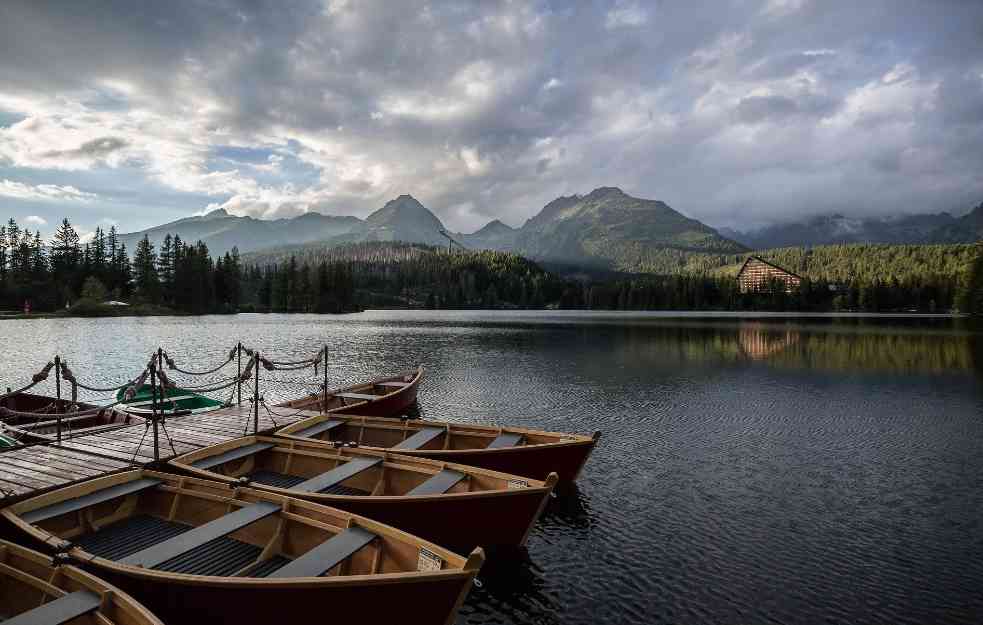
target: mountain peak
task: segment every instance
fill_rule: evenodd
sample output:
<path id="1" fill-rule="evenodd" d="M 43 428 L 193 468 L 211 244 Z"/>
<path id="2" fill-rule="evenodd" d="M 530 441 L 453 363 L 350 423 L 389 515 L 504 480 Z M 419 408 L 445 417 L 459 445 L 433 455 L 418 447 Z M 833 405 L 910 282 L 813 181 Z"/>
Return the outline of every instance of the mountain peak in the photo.
<path id="1" fill-rule="evenodd" d="M 502 233 L 511 233 L 515 230 L 498 219 L 494 219 L 473 234 L 476 235 L 484 235 Z"/>
<path id="2" fill-rule="evenodd" d="M 204 219 L 216 219 L 229 217 L 231 216 L 226 209 L 220 207 L 206 213 L 201 217 Z"/>
<path id="3" fill-rule="evenodd" d="M 589 199 L 596 199 L 606 197 L 630 197 L 623 191 L 619 187 L 599 187 L 590 192 L 587 197 Z"/>

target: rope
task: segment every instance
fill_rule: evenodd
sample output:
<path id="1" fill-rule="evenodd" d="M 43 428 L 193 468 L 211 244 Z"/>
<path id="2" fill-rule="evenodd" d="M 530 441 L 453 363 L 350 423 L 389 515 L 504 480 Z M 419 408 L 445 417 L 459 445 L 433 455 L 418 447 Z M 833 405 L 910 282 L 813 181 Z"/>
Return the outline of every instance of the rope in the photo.
<path id="1" fill-rule="evenodd" d="M 200 376 L 212 374 L 218 371 L 230 363 L 235 359 L 237 350 L 236 348 L 232 348 L 228 356 L 227 360 L 215 367 L 209 370 L 200 372 L 185 370 L 178 367 L 171 356 L 165 352 L 163 354 L 164 359 L 170 369 L 174 370 L 186 375 L 196 376 Z"/>
<path id="2" fill-rule="evenodd" d="M 86 385 L 78 381 L 76 377 L 65 362 L 63 360 L 61 364 L 62 374 L 62 378 L 74 384 L 79 387 L 89 391 L 98 393 L 111 392 L 116 392 L 132 384 L 136 378 L 126 382 L 118 386 L 106 388 L 99 388 Z"/>
<path id="3" fill-rule="evenodd" d="M 19 389 L 0 395 L 0 400 L 23 393 L 48 378 L 50 371 L 54 366 L 54 361 L 49 361 L 40 371 L 32 376 L 32 382 L 29 384 Z"/>
<path id="4" fill-rule="evenodd" d="M 269 413 L 271 418 L 274 422 L 274 423 L 278 428 L 278 425 L 274 417 L 275 416 L 282 418 L 292 418 L 306 411 L 306 409 L 300 409 L 294 413 L 288 414 L 280 413 L 273 411 L 264 399 L 261 403 L 265 410 Z"/>
<path id="5" fill-rule="evenodd" d="M 275 360 L 271 361 L 274 365 L 281 366 L 287 366 L 302 365 L 309 366 L 320 361 L 323 353 L 320 351 L 314 356 L 307 359 L 295 361 L 277 361 Z"/>

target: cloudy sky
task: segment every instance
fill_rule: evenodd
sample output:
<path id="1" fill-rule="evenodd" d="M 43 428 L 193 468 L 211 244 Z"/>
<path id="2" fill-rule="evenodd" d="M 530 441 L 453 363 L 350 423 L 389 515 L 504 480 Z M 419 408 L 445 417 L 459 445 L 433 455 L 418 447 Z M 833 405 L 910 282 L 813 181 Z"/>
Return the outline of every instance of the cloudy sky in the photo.
<path id="1" fill-rule="evenodd" d="M 835 211 L 853 216 L 966 210 L 983 200 L 983 3 L 976 0 L 801 0 L 528 2 L 292 1 L 111 2 L 2 0 L 0 12 L 0 217 L 13 216 L 46 232 L 64 215 L 85 231 L 113 222 L 126 232 L 222 206 L 233 213 L 273 219 L 310 211 L 363 216 L 397 195 L 410 192 L 456 230 L 474 230 L 495 217 L 518 226 L 553 198 L 607 185 L 663 202 L 713 225 L 745 227 Z"/>

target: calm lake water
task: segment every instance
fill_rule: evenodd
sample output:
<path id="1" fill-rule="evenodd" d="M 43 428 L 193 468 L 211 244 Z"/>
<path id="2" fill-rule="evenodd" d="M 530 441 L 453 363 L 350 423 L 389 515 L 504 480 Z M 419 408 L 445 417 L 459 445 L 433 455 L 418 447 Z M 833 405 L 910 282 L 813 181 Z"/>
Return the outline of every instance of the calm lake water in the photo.
<path id="1" fill-rule="evenodd" d="M 0 384 L 16 386 L 57 352 L 65 357 L 81 379 L 120 383 L 140 369 L 158 343 L 186 368 L 206 369 L 239 340 L 277 356 L 307 356 L 327 342 L 331 356 L 329 374 L 336 385 L 424 363 L 428 371 L 419 396 L 424 417 L 604 434 L 575 492 L 552 501 L 523 554 L 504 554 L 486 566 L 459 617 L 459 623 L 918 623 L 980 623 L 983 617 L 983 336 L 950 319 L 861 318 L 553 313 L 372 311 L 344 317 L 253 315 L 175 318 L 1 321 Z M 297 376 L 276 385 L 281 392 L 306 387 Z"/>

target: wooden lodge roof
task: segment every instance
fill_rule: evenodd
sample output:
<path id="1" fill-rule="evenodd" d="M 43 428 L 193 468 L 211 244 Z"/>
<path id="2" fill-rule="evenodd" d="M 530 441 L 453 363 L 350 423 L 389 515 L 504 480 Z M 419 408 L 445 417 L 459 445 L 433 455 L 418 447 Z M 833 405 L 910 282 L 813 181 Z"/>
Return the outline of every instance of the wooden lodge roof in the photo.
<path id="1" fill-rule="evenodd" d="M 793 272 L 772 263 L 756 255 L 750 255 L 742 265 L 737 274 L 738 278 L 744 272 L 748 264 L 752 261 L 758 261 L 778 271 L 800 280 L 804 280 L 804 278 Z"/>

